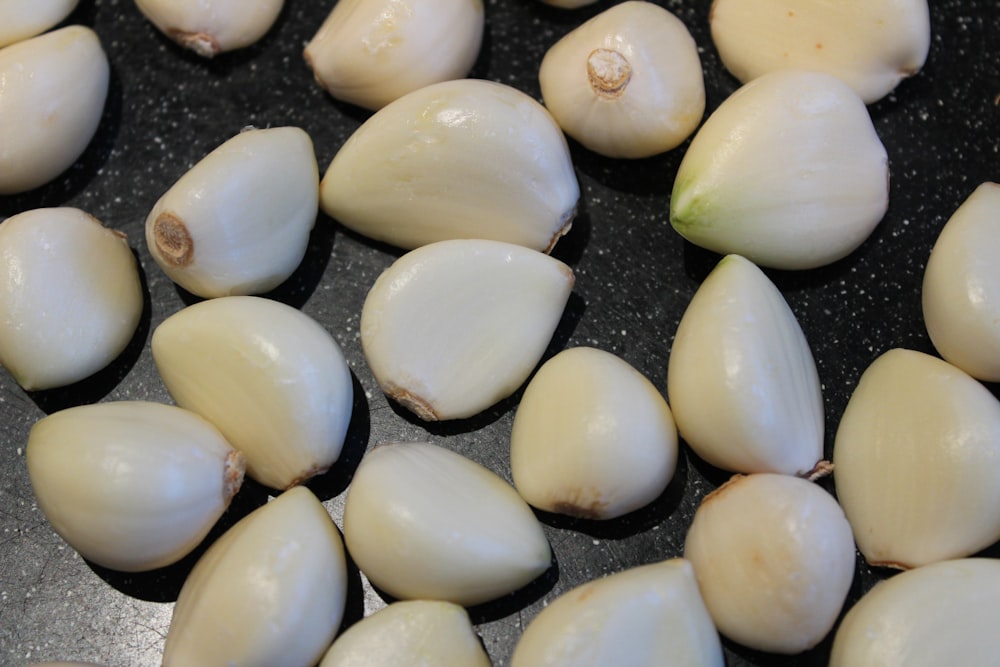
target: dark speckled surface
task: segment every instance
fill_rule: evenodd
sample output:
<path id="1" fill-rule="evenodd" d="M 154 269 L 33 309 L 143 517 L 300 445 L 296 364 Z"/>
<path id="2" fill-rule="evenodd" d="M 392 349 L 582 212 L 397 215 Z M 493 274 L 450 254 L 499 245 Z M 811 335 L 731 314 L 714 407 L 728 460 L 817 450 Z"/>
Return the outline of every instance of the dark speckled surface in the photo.
<path id="1" fill-rule="evenodd" d="M 132 344 L 113 366 L 75 387 L 27 394 L 3 373 L 0 382 L 0 664 L 14 666 L 55 659 L 89 660 L 115 667 L 156 666 L 179 586 L 203 547 L 175 567 L 131 576 L 90 566 L 55 535 L 36 506 L 25 468 L 24 447 L 29 427 L 41 416 L 70 405 L 117 399 L 169 400 L 147 350 L 150 333 L 160 321 L 193 300 L 163 276 L 145 249 L 141 225 L 160 194 L 204 154 L 246 126 L 299 125 L 312 135 L 321 170 L 367 113 L 332 101 L 314 84 L 300 52 L 334 3 L 290 0 L 274 29 L 256 46 L 208 62 L 180 50 L 154 30 L 127 0 L 84 1 L 69 21 L 91 25 L 100 35 L 112 64 L 112 89 L 97 137 L 77 165 L 50 185 L 24 195 L 0 198 L 0 219 L 36 206 L 79 206 L 128 236 L 142 267 L 148 307 Z M 831 266 L 803 273 L 769 272 L 797 315 L 813 348 L 824 387 L 829 455 L 839 417 L 862 370 L 879 354 L 895 346 L 932 352 L 919 309 L 920 282 L 930 247 L 947 218 L 981 181 L 1000 179 L 1000 4 L 996 0 L 931 0 L 933 43 L 926 68 L 869 110 L 891 158 L 891 199 L 888 213 L 872 237 L 854 254 Z M 579 220 L 553 253 L 574 267 L 578 283 L 550 351 L 587 344 L 619 354 L 665 391 L 666 365 L 673 335 L 686 303 L 719 257 L 683 242 L 668 225 L 667 212 L 672 179 L 685 147 L 659 157 L 633 162 L 606 160 L 574 145 L 573 155 L 582 191 Z M 400 252 L 359 238 L 320 215 L 303 267 L 271 296 L 299 307 L 324 325 L 342 346 L 355 376 L 357 403 L 344 455 L 333 471 L 310 484 L 340 524 L 345 489 L 363 452 L 379 441 L 426 439 L 456 449 L 508 478 L 507 441 L 519 393 L 473 420 L 430 426 L 417 422 L 387 402 L 366 367 L 357 336 L 360 311 L 368 286 Z M 727 477 L 684 451 L 675 479 L 664 496 L 648 508 L 618 520 L 598 524 L 542 515 L 558 563 L 542 580 L 509 598 L 470 611 L 494 664 L 505 665 L 524 626 L 550 599 L 578 583 L 634 565 L 682 554 L 685 531 L 701 498 Z M 546 48 L 574 26 L 611 4 L 610 0 L 576 11 L 554 10 L 531 0 L 488 0 L 485 47 L 472 75 L 509 83 L 538 98 L 537 67 Z M 737 85 L 723 69 L 707 34 L 708 1 L 660 0 L 686 23 L 701 48 L 710 111 Z M 823 665 L 830 641 L 799 657 L 775 657 L 725 643 L 729 665 Z M 385 603 L 354 569 L 346 623 Z M 266 499 L 267 491 L 248 482 L 210 539 Z M 849 604 L 887 574 L 859 564 Z"/>

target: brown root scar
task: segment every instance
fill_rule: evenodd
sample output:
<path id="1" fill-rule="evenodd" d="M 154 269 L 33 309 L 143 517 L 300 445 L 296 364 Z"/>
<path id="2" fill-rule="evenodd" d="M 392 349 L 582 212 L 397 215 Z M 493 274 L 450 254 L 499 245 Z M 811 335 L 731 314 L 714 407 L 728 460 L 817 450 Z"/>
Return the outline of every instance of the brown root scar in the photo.
<path id="1" fill-rule="evenodd" d="M 173 29 L 168 32 L 169 37 L 185 48 L 192 50 L 200 56 L 207 58 L 212 58 L 223 50 L 213 35 L 202 32 L 191 32 Z"/>
<path id="2" fill-rule="evenodd" d="M 192 263 L 194 256 L 194 242 L 183 221 L 171 212 L 163 212 L 153 222 L 153 237 L 155 246 L 164 260 L 174 266 L 183 267 Z"/>
<path id="3" fill-rule="evenodd" d="M 587 58 L 587 71 L 590 84 L 595 93 L 600 97 L 614 99 L 622 96 L 631 78 L 632 70 L 630 63 L 620 52 L 608 49 L 599 48 L 592 51 Z"/>

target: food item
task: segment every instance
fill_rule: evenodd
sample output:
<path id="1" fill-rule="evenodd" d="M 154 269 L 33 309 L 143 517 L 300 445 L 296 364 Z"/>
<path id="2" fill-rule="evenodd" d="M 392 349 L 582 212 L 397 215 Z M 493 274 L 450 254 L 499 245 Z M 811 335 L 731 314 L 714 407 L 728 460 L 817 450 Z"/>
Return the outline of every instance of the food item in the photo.
<path id="1" fill-rule="evenodd" d="M 4 46 L 36 36 L 50 29 L 67 17 L 77 6 L 79 0 L 6 0 L 0 7 L 0 48 Z"/>
<path id="2" fill-rule="evenodd" d="M 205 58 L 210 58 L 222 53 L 250 46 L 260 40 L 270 29 L 283 8 L 284 0 L 135 0 L 137 8 L 158 30 L 181 46 L 192 51 Z"/>

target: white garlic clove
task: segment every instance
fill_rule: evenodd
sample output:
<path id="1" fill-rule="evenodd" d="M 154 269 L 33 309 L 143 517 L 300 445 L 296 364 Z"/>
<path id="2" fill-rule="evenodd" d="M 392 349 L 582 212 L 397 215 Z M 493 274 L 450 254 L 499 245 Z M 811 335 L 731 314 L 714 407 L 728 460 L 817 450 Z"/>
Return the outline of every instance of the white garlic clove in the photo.
<path id="1" fill-rule="evenodd" d="M 996 631 L 997 601 L 1000 597 L 1000 561 L 986 558 L 967 558 L 940 562 L 897 574 L 877 584 L 848 611 L 837 630 L 832 646 L 829 667 L 891 667 L 895 666 L 930 667 L 944 665 L 985 665 L 993 663 L 1000 652 L 1000 636 Z"/>
<path id="2" fill-rule="evenodd" d="M 344 356 L 333 337 L 312 318 L 290 306 L 260 297 L 222 297 L 189 306 L 165 319 L 153 332 L 151 346 L 154 362 L 170 394 L 179 405 L 196 412 L 215 424 L 231 443 L 246 456 L 248 476 L 276 490 L 294 486 L 328 470 L 340 455 L 353 409 L 353 381 Z"/>
<path id="3" fill-rule="evenodd" d="M 820 380 L 807 339 L 782 294 L 761 269 L 740 255 L 729 255 L 723 258 L 699 287 L 681 319 L 671 348 L 667 372 L 668 395 L 679 433 L 697 455 L 716 467 L 742 473 L 771 472 L 800 475 L 810 475 L 822 458 L 824 442 L 824 408 Z"/>
<path id="4" fill-rule="evenodd" d="M 674 474 L 678 452 L 677 432 L 669 406 L 654 385 L 627 362 L 611 353 L 594 348 L 581 347 L 564 350 L 543 364 L 527 385 L 516 412 L 510 437 L 510 452 L 513 481 L 519 493 L 533 506 L 546 511 L 593 519 L 612 519 L 647 505 L 664 492 Z"/>
<path id="5" fill-rule="evenodd" d="M 980 185 L 953 214 L 941 230 L 927 261 L 922 287 L 922 310 L 926 328 L 935 347 L 943 358 L 978 379 L 1000 383 L 1000 254 L 1000 184 L 987 182 Z"/>
<path id="6" fill-rule="evenodd" d="M 712 40 L 726 68 L 743 83 L 772 71 L 789 68 L 799 68 L 824 72 L 844 80 L 867 103 L 875 102 L 888 94 L 905 78 L 917 73 L 924 65 L 930 46 L 930 20 L 927 0 L 871 0 L 847 3 L 818 2 L 790 4 L 779 0 L 713 0 L 709 17 Z"/>
<path id="7" fill-rule="evenodd" d="M 0 130 L 0 195 L 16 194 L 39 187 L 55 179 L 80 157 L 96 133 L 102 116 L 109 87 L 110 65 L 96 33 L 86 26 L 72 25 L 0 48 L 0 104 L 5 117 Z"/>
<path id="8" fill-rule="evenodd" d="M 207 535 L 243 482 L 244 460 L 212 425 L 195 414 L 174 406 L 138 401 L 124 401 L 78 406 L 53 413 L 35 423 L 30 432 L 26 448 L 27 468 L 38 505 L 57 534 L 87 559 L 99 565 L 121 571 L 145 571 L 172 564 L 191 552 Z"/>
<path id="9" fill-rule="evenodd" d="M 432 421 L 471 417 L 511 394 L 524 383 L 541 358 L 556 329 L 572 289 L 575 277 L 567 265 L 545 254 L 513 244 L 477 239 L 437 242 L 406 253 L 381 274 L 368 293 L 361 314 L 361 340 L 365 357 L 382 391 L 420 417 Z"/>
<path id="10" fill-rule="evenodd" d="M 807 269 L 827 265 L 850 254 L 869 237 L 888 208 L 888 156 L 862 100 L 847 85 L 831 75 L 803 70 L 781 70 L 761 76 L 732 93 L 708 118 L 692 139 L 676 175 L 670 202 L 670 221 L 676 231 L 694 244 L 716 252 L 742 254 L 760 265 L 783 269 Z"/>
<path id="11" fill-rule="evenodd" d="M 320 204 L 324 212 L 359 234 L 406 249 L 436 241 L 457 238 L 485 238 L 515 243 L 541 251 L 549 251 L 570 226 L 580 192 L 565 136 L 547 110 L 532 97 L 508 85 L 482 80 L 464 79 L 432 84 L 402 96 L 369 117 L 339 149 L 322 178 Z"/>
<path id="12" fill-rule="evenodd" d="M 136 259 L 123 233 L 105 227 L 92 216 L 78 209 L 64 207 L 34 209 L 11 216 L 0 224 L 0 264 L 5 268 L 0 275 L 0 362 L 25 390 L 44 390 L 77 382 L 106 367 L 124 350 L 134 335 L 142 313 L 144 298 Z"/>
<path id="13" fill-rule="evenodd" d="M 334 642 L 318 667 L 408 667 L 417 664 L 439 667 L 490 667 L 491 663 L 465 609 L 458 605 L 446 601 L 413 600 L 394 602 L 347 628 Z"/>
<path id="14" fill-rule="evenodd" d="M 77 6 L 79 0 L 6 0 L 0 7 L 0 48 L 38 35 L 50 29 L 65 19 Z"/>
<path id="15" fill-rule="evenodd" d="M 304 56 L 318 83 L 335 98 L 372 110 L 378 109 L 405 94 L 434 83 L 466 77 L 479 54 L 485 25 L 483 0 L 433 0 L 422 2 L 408 2 L 400 0 L 344 0 L 336 3 L 325 21 L 304 49 Z"/>
<path id="16" fill-rule="evenodd" d="M 155 204 L 145 222 L 146 241 L 153 259 L 169 278 L 191 293 L 205 298 L 263 293 L 280 285 L 294 272 L 303 259 L 318 212 L 319 173 L 310 135 L 296 126 L 244 130 L 217 147 L 180 178 Z"/>
<path id="17" fill-rule="evenodd" d="M 631 568 L 581 585 L 562 594 L 545 607 L 528 625 L 516 645 L 510 667 L 576 667 L 580 665 L 622 665 L 655 667 L 665 665 L 723 666 L 724 660 L 720 638 L 702 600 L 691 563 L 678 558 Z"/>
<path id="18" fill-rule="evenodd" d="M 277 19 L 283 7 L 283 0 L 186 0 L 135 0 L 135 4 L 143 15 L 162 33 L 181 46 L 207 58 L 249 46 L 260 40 L 270 29 Z"/>
<path id="19" fill-rule="evenodd" d="M 833 455 L 837 495 L 851 523 L 860 551 L 871 565 L 911 568 L 942 560 L 968 556 L 1000 540 L 1000 402 L 976 380 L 946 362 L 925 353 L 897 348 L 884 353 L 864 371 L 845 409 L 836 434 Z"/>
<path id="20" fill-rule="evenodd" d="M 185 581 L 174 608 L 163 651 L 162 667 L 183 667 L 215 665 L 239 665 L 243 667 L 310 667 L 316 665 L 331 643 L 344 615 L 347 590 L 346 561 L 342 539 L 325 507 L 306 487 L 295 487 L 255 510 L 226 531 L 202 556 Z"/>
<path id="21" fill-rule="evenodd" d="M 376 587 L 399 599 L 436 599 L 469 606 L 493 600 L 525 586 L 545 572 L 551 564 L 552 552 L 540 523 L 512 486 L 487 468 L 449 449 L 428 443 L 389 443 L 378 445 L 364 456 L 348 489 L 344 509 L 344 535 L 347 549 L 360 569 Z"/>
<path id="22" fill-rule="evenodd" d="M 675 148 L 694 132 L 703 117 L 706 103 L 702 67 L 696 44 L 683 22 L 663 7 L 641 0 L 629 0 L 605 10 L 564 36 L 547 51 L 541 63 L 538 75 L 543 101 L 564 131 L 589 149 L 607 157 L 644 158 Z"/>
<path id="23" fill-rule="evenodd" d="M 783 654 L 796 654 L 817 646 L 832 629 L 842 609 L 855 573 L 855 549 L 850 526 L 835 498 L 813 482 L 789 475 L 765 473 L 736 477 L 706 496 L 696 511 L 686 537 L 683 556 L 692 563 L 703 599 L 721 635 L 752 649 Z"/>

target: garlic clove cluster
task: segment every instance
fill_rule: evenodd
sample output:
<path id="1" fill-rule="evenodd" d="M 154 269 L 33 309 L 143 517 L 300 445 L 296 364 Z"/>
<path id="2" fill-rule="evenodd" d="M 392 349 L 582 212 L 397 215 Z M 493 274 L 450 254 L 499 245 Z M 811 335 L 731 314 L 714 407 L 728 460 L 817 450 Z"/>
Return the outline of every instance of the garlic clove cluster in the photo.
<path id="1" fill-rule="evenodd" d="M 259 41 L 270 29 L 277 19 L 284 5 L 285 0 L 154 0 L 135 0 L 135 4 L 143 15 L 162 33 L 181 46 L 209 59 L 221 53 L 247 47 Z"/>
<path id="2" fill-rule="evenodd" d="M 78 6 L 78 0 L 6 0 L 0 7 L 0 48 L 38 35 L 50 29 L 65 19 Z"/>

